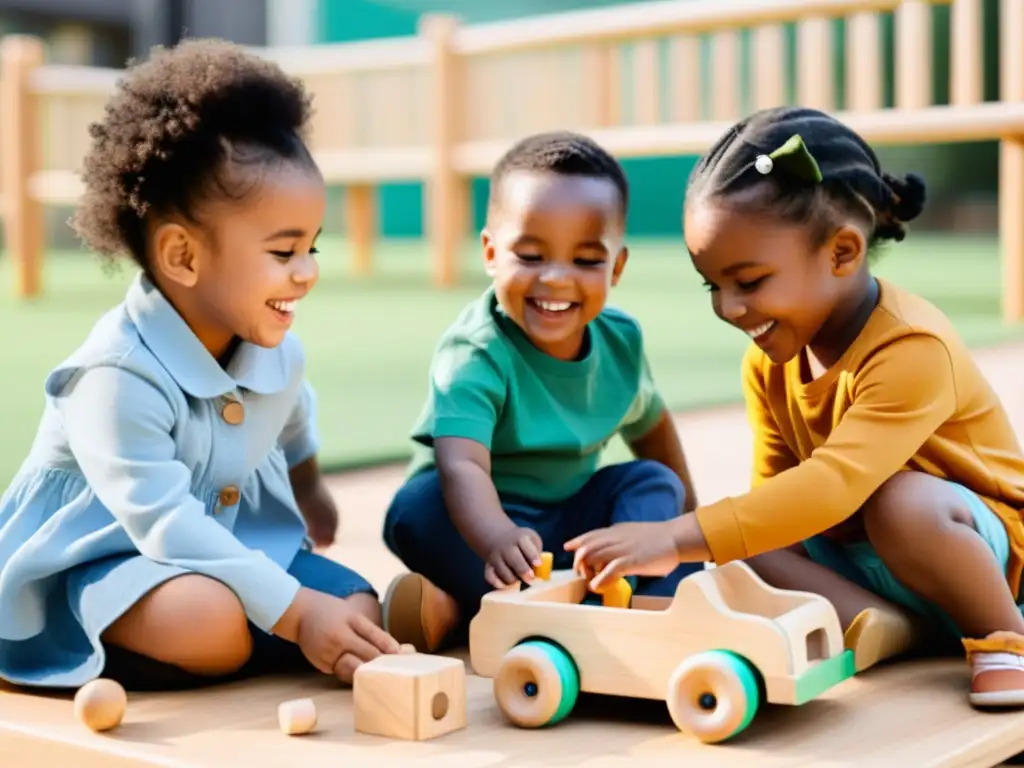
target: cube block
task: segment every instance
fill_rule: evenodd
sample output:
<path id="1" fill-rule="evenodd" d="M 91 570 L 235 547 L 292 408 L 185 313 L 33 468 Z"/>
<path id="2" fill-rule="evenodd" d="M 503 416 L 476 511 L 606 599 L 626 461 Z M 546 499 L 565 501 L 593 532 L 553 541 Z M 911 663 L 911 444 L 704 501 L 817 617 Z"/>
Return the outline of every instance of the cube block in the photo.
<path id="1" fill-rule="evenodd" d="M 408 740 L 428 740 L 464 728 L 466 724 L 466 666 L 460 659 L 424 654 L 389 654 L 380 656 L 358 667 L 353 680 L 355 730 L 362 733 Z"/>

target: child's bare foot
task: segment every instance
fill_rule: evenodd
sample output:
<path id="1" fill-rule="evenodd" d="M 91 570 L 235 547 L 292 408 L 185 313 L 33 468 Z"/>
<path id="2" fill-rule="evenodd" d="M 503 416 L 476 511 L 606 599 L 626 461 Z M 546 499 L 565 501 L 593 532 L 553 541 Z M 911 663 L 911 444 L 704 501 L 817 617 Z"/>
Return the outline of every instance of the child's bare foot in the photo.
<path id="1" fill-rule="evenodd" d="M 972 672 L 972 678 L 969 699 L 972 705 L 983 707 L 1024 707 L 1024 637 L 1013 632 L 996 631 L 981 639 L 967 639 L 962 640 Z"/>
<path id="2" fill-rule="evenodd" d="M 917 644 L 921 634 L 921 624 L 900 610 L 877 607 L 868 607 L 856 615 L 844 632 L 844 644 L 847 649 L 853 651 L 856 671 L 860 672 L 882 661 L 907 652 Z"/>
<path id="3" fill-rule="evenodd" d="M 384 598 L 383 617 L 384 628 L 400 643 L 413 645 L 420 653 L 431 653 L 437 650 L 445 639 L 458 624 L 460 613 L 458 605 L 452 597 L 437 587 L 424 577 L 415 573 L 407 573 L 395 578 L 390 585 Z"/>

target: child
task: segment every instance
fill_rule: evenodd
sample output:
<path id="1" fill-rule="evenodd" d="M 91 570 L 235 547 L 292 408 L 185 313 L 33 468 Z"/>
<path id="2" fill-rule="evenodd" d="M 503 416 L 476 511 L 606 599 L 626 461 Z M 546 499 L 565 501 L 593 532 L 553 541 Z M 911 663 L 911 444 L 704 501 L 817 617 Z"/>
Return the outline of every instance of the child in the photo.
<path id="1" fill-rule="evenodd" d="M 624 228 L 628 199 L 627 182 L 618 162 L 587 138 L 568 133 L 548 133 L 529 137 L 512 147 L 493 171 L 487 226 L 482 236 L 485 267 L 494 284 L 464 311 L 441 338 L 431 365 L 429 397 L 412 433 L 417 447 L 408 478 L 391 503 L 383 528 L 386 544 L 412 572 L 394 580 L 385 598 L 385 626 L 399 641 L 429 652 L 461 640 L 486 591 L 533 579 L 541 551 L 557 552 L 555 567 L 568 567 L 572 558 L 561 550 L 564 541 L 590 528 L 628 520 L 671 520 L 696 503 L 679 437 L 648 370 L 640 327 L 625 313 L 605 306 L 610 288 L 619 282 L 627 259 Z M 639 460 L 598 469 L 601 450 L 619 432 Z M 662 582 L 639 585 L 645 590 L 672 590 L 681 577 L 703 566 L 686 565 Z"/>
<path id="2" fill-rule="evenodd" d="M 744 390 L 755 442 L 753 489 L 746 494 L 721 500 L 671 522 L 620 526 L 584 534 L 565 545 L 585 572 L 599 571 L 595 585 L 622 574 L 659 574 L 683 562 L 747 559 L 777 586 L 817 591 L 831 598 L 848 626 L 857 600 L 866 608 L 900 605 L 933 622 L 932 632 L 960 638 L 972 669 L 971 702 L 980 705 L 1024 705 L 1024 618 L 1018 605 L 1024 542 L 1024 457 L 1002 406 L 944 315 L 928 302 L 870 274 L 867 257 L 884 240 L 903 240 L 906 223 L 921 213 L 924 183 L 913 175 L 901 180 L 883 172 L 872 149 L 848 127 L 813 109 L 781 108 L 760 112 L 738 123 L 702 158 L 691 179 L 685 206 L 685 239 L 695 267 L 707 283 L 716 315 L 753 337 L 743 363 Z"/>
<path id="3" fill-rule="evenodd" d="M 99 320 L 83 344 L 46 378 L 46 408 L 31 452 L 0 502 L 0 678 L 26 686 L 77 687 L 103 674 L 133 689 L 175 688 L 263 672 L 312 666 L 346 681 L 361 662 L 399 647 L 380 627 L 380 606 L 371 584 L 349 569 L 310 552 L 303 514 L 320 543 L 329 543 L 338 518 L 317 470 L 313 396 L 303 380 L 304 355 L 290 329 L 297 305 L 319 277 L 314 246 L 325 207 L 325 184 L 301 137 L 309 118 L 309 100 L 302 87 L 275 66 L 219 41 L 189 41 L 129 70 L 92 135 L 94 141 L 84 163 L 85 195 L 73 223 L 87 245 L 108 256 L 125 252 L 142 268 L 122 303 Z"/>

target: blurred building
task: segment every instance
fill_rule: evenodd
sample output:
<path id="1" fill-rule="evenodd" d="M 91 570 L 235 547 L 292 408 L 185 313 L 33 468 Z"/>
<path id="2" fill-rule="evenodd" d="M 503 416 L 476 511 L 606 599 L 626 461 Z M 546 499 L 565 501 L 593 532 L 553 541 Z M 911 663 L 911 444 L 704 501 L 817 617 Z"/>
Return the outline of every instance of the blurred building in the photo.
<path id="1" fill-rule="evenodd" d="M 586 8 L 596 8 L 644 1 L 640 0 L 318 0 L 317 18 L 321 39 L 329 41 L 342 41 L 411 34 L 415 32 L 418 16 L 428 12 L 441 12 L 455 14 L 464 23 L 478 23 Z"/>
<path id="2" fill-rule="evenodd" d="M 220 37 L 245 45 L 306 45 L 318 40 L 317 0 L 0 0 L 0 35 L 18 33 L 37 35 L 47 43 L 47 60 L 53 63 L 123 68 L 129 58 L 145 59 L 153 45 L 172 45 L 185 37 Z M 59 248 L 77 246 L 77 241 L 67 224 L 68 211 L 58 206 L 48 206 L 45 211 L 48 242 Z"/>
<path id="3" fill-rule="evenodd" d="M 16 32 L 38 35 L 48 42 L 50 59 L 62 63 L 112 67 L 122 67 L 129 57 L 144 58 L 153 45 L 172 45 L 183 37 L 219 37 L 248 45 L 303 45 L 317 40 L 317 0 L 0 0 L 0 34 Z"/>
<path id="4" fill-rule="evenodd" d="M 921 172 L 928 182 L 930 205 L 918 225 L 922 228 L 992 231 L 996 226 L 997 142 L 979 142 L 905 147 L 882 147 L 879 152 L 881 162 L 894 173 Z M 318 0 L 318 38 L 322 43 L 414 34 L 418 17 L 427 12 L 454 13 L 464 23 L 490 22 L 548 13 L 636 3 L 644 0 Z M 634 201 L 628 226 L 634 234 L 677 235 L 683 190 L 695 157 L 627 159 L 622 163 L 630 179 Z M 381 185 L 381 221 L 385 234 L 393 236 L 418 236 L 422 230 L 421 186 L 416 184 Z M 949 94 L 948 71 L 950 51 L 948 4 L 933 4 L 933 93 L 937 104 L 947 102 Z M 984 98 L 995 99 L 998 93 L 998 0 L 982 0 L 984 15 Z M 884 98 L 889 106 L 894 100 L 894 30 L 892 13 L 881 14 L 883 38 Z M 834 22 L 835 58 L 840 68 L 846 66 L 843 21 Z M 474 186 L 474 206 L 478 213 L 484 209 L 488 187 L 482 180 Z M 787 25 L 787 56 L 791 61 L 796 42 L 795 25 Z M 837 68 L 837 89 L 840 100 L 845 97 L 844 70 Z M 795 71 L 789 74 L 791 89 L 795 84 Z M 750 46 L 749 35 L 740 45 Z M 708 61 L 701 69 L 708 72 Z"/>
<path id="5" fill-rule="evenodd" d="M 418 19 L 424 12 L 453 12 L 465 23 L 488 22 L 532 15 L 639 2 L 643 0 L 0 0 L 0 34 L 16 32 L 35 34 L 47 40 L 51 62 L 121 68 L 129 57 L 144 58 L 154 44 L 173 44 L 185 36 L 217 36 L 248 45 L 309 45 L 415 34 Z M 948 226 L 965 229 L 987 229 L 994 225 L 997 154 L 996 142 L 887 148 L 881 151 L 883 162 L 895 172 L 914 170 L 924 173 L 929 183 L 929 220 L 922 226 Z M 624 162 L 635 192 L 629 228 L 636 234 L 675 234 L 686 177 L 696 158 L 690 157 L 632 159 Z M 386 236 L 418 236 L 422 234 L 422 184 L 389 184 L 381 186 L 381 224 Z M 935 34 L 933 91 L 938 104 L 948 99 L 949 7 L 938 3 L 932 9 Z M 997 93 L 997 0 L 983 0 L 985 15 L 985 98 L 993 99 Z M 893 15 L 883 14 L 887 103 L 893 99 Z M 481 213 L 487 197 L 487 184 L 479 179 L 474 192 L 474 208 Z M 846 60 L 841 22 L 837 22 L 835 55 L 840 64 Z M 788 46 L 795 46 L 795 30 L 791 25 Z M 841 76 L 837 84 L 841 99 L 844 90 Z"/>

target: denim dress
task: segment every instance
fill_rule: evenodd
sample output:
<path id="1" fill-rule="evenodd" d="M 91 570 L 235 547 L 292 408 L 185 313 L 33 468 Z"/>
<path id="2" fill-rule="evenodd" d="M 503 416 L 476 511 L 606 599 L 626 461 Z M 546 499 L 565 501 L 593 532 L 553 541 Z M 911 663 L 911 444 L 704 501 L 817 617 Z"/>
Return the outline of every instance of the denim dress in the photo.
<path id="1" fill-rule="evenodd" d="M 289 334 L 275 349 L 242 343 L 225 369 L 208 352 L 174 308 L 146 277 L 137 276 L 122 303 L 99 319 L 82 345 L 46 377 L 45 408 L 31 451 L 0 501 L 0 677 L 14 684 L 51 687 L 79 686 L 103 673 L 106 652 L 100 634 L 152 589 L 177 576 L 193 572 L 220 581 L 237 595 L 252 625 L 268 633 L 289 606 L 301 585 L 288 566 L 311 545 L 290 484 L 289 469 L 316 453 L 315 397 L 304 377 L 305 356 L 296 336 Z M 337 592 L 373 591 L 361 577 L 343 569 L 348 581 Z"/>

